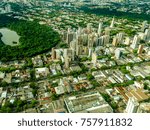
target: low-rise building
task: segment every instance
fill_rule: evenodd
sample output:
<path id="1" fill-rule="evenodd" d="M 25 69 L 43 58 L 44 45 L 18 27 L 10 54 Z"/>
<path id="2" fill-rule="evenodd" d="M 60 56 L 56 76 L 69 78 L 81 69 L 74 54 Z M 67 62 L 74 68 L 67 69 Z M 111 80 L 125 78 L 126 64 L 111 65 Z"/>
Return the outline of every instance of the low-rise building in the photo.
<path id="1" fill-rule="evenodd" d="M 112 113 L 113 111 L 113 110 L 109 105 L 103 98 L 100 94 L 100 93 L 96 91 L 94 92 L 89 92 L 82 94 L 74 96 L 66 97 L 64 100 L 67 107 L 67 109 L 69 112 L 70 113 Z"/>

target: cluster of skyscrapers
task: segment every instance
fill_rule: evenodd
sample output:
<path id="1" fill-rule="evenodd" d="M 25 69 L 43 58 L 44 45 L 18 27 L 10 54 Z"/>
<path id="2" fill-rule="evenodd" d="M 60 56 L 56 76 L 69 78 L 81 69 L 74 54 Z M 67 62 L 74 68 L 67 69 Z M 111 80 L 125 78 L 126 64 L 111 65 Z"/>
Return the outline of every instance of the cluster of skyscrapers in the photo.
<path id="1" fill-rule="evenodd" d="M 115 54 L 115 58 L 118 59 L 119 59 L 122 53 L 123 49 L 123 48 L 117 46 L 120 45 L 129 45 L 132 50 L 137 49 L 138 49 L 138 54 L 141 54 L 145 45 L 141 44 L 140 43 L 141 40 L 147 41 L 145 40 L 149 40 L 150 36 L 150 29 L 146 21 L 143 22 L 141 30 L 143 31 L 138 34 L 136 34 L 133 38 L 126 36 L 124 32 L 120 32 L 114 36 L 112 38 L 110 35 L 111 30 L 113 30 L 114 29 L 115 19 L 113 18 L 111 23 L 109 27 L 104 27 L 102 22 L 100 22 L 98 27 L 96 30 L 93 28 L 91 23 L 88 23 L 86 28 L 80 28 L 79 26 L 78 30 L 72 29 L 69 28 L 67 32 L 63 32 L 62 35 L 63 40 L 68 44 L 69 48 L 63 49 L 52 49 L 52 55 L 53 59 L 58 59 L 62 58 L 65 63 L 66 68 L 68 68 L 71 61 L 74 61 L 76 55 L 77 56 L 85 56 L 92 57 L 93 64 L 94 63 L 96 63 L 97 56 L 96 52 L 97 48 L 102 47 L 112 46 L 116 47 Z"/>
<path id="2" fill-rule="evenodd" d="M 68 63 L 69 63 L 74 60 L 75 55 L 78 56 L 83 55 L 91 57 L 94 52 L 93 47 L 103 46 L 107 46 L 105 45 L 109 44 L 110 36 L 110 32 L 111 28 L 106 28 L 103 35 L 102 31 L 103 25 L 101 21 L 99 24 L 99 26 L 96 32 L 95 31 L 93 28 L 91 23 L 87 24 L 87 27 L 82 29 L 83 28 L 79 28 L 79 29 L 75 31 L 75 30 L 68 29 L 68 31 L 63 33 L 63 39 L 69 46 L 69 48 L 63 50 L 63 55 L 66 67 L 69 67 Z M 53 55 L 52 57 L 59 58 L 60 58 L 62 53 L 60 53 L 57 49 L 55 50 L 52 49 L 52 53 Z M 55 55 L 54 51 L 55 53 L 56 51 L 56 56 L 53 56 Z"/>

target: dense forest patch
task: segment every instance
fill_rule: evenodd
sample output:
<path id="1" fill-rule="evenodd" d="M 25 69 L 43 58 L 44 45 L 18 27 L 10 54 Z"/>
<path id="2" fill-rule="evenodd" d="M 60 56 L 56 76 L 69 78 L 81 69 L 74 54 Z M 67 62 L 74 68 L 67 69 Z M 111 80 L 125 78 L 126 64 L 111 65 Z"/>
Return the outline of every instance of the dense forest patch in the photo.
<path id="1" fill-rule="evenodd" d="M 26 57 L 30 57 L 35 55 L 43 53 L 49 50 L 53 47 L 57 45 L 60 41 L 60 37 L 58 33 L 54 31 L 51 27 L 44 25 L 39 25 L 38 23 L 34 22 L 30 22 L 16 19 L 2 15 L 0 15 L 0 28 L 1 28 L 5 27 L 17 32 L 17 34 L 21 36 L 19 41 L 21 45 L 17 46 L 11 46 L 3 44 L 0 44 L 0 60 L 3 61 L 7 61 L 19 59 L 22 59 Z"/>

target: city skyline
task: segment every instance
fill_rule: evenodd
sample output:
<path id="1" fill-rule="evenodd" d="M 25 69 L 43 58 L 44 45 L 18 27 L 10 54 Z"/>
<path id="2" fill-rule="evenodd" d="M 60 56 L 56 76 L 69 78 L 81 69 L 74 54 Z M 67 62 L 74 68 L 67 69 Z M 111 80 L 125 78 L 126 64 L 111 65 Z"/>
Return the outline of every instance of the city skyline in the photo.
<path id="1" fill-rule="evenodd" d="M 0 91 L 0 112 L 9 113 L 9 112 L 34 113 L 150 113 L 150 30 L 149 9 L 150 3 L 148 2 L 144 5 L 141 0 L 140 4 L 135 1 L 127 4 L 119 0 L 115 0 L 115 4 L 109 1 L 102 1 L 110 4 L 97 3 L 99 0 L 83 1 L 79 1 L 73 0 L 68 2 L 63 2 L 24 0 L 4 0 L 0 5 Z M 15 34 L 19 39 L 18 45 L 13 39 L 11 44 L 7 44 L 6 35 Z M 132 8 L 136 6 L 138 8 Z"/>

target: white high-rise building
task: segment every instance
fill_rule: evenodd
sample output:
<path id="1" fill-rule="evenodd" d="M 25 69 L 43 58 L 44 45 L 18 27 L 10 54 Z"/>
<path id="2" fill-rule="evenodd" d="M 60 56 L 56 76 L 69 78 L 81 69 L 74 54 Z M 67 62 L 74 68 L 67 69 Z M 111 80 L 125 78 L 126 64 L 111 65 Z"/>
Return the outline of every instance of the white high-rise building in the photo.
<path id="1" fill-rule="evenodd" d="M 113 17 L 110 27 L 111 28 L 115 27 L 114 26 L 115 21 L 114 17 Z"/>
<path id="2" fill-rule="evenodd" d="M 134 97 L 130 97 L 128 101 L 127 106 L 125 112 L 128 113 L 136 113 L 138 108 L 139 104 L 137 101 Z"/>
<path id="3" fill-rule="evenodd" d="M 88 57 L 91 57 L 93 52 L 93 49 L 91 48 L 89 48 L 89 53 Z"/>
<path id="4" fill-rule="evenodd" d="M 118 33 L 113 39 L 113 42 L 111 43 L 115 46 L 117 46 L 119 44 L 123 44 L 124 40 L 124 33 L 120 32 L 122 33 Z"/>
<path id="5" fill-rule="evenodd" d="M 133 49 L 137 48 L 138 45 L 140 41 L 140 37 L 137 35 L 135 35 L 132 43 L 130 47 Z"/>
<path id="6" fill-rule="evenodd" d="M 105 35 L 103 36 L 102 36 L 96 39 L 96 47 L 99 46 L 104 46 L 108 44 L 109 44 L 110 38 L 110 36 L 109 35 Z"/>
<path id="7" fill-rule="evenodd" d="M 103 23 L 101 21 L 99 24 L 98 31 L 98 35 L 101 36 Z"/>
<path id="8" fill-rule="evenodd" d="M 122 52 L 120 48 L 117 48 L 115 51 L 115 57 L 116 59 L 120 59 Z"/>

